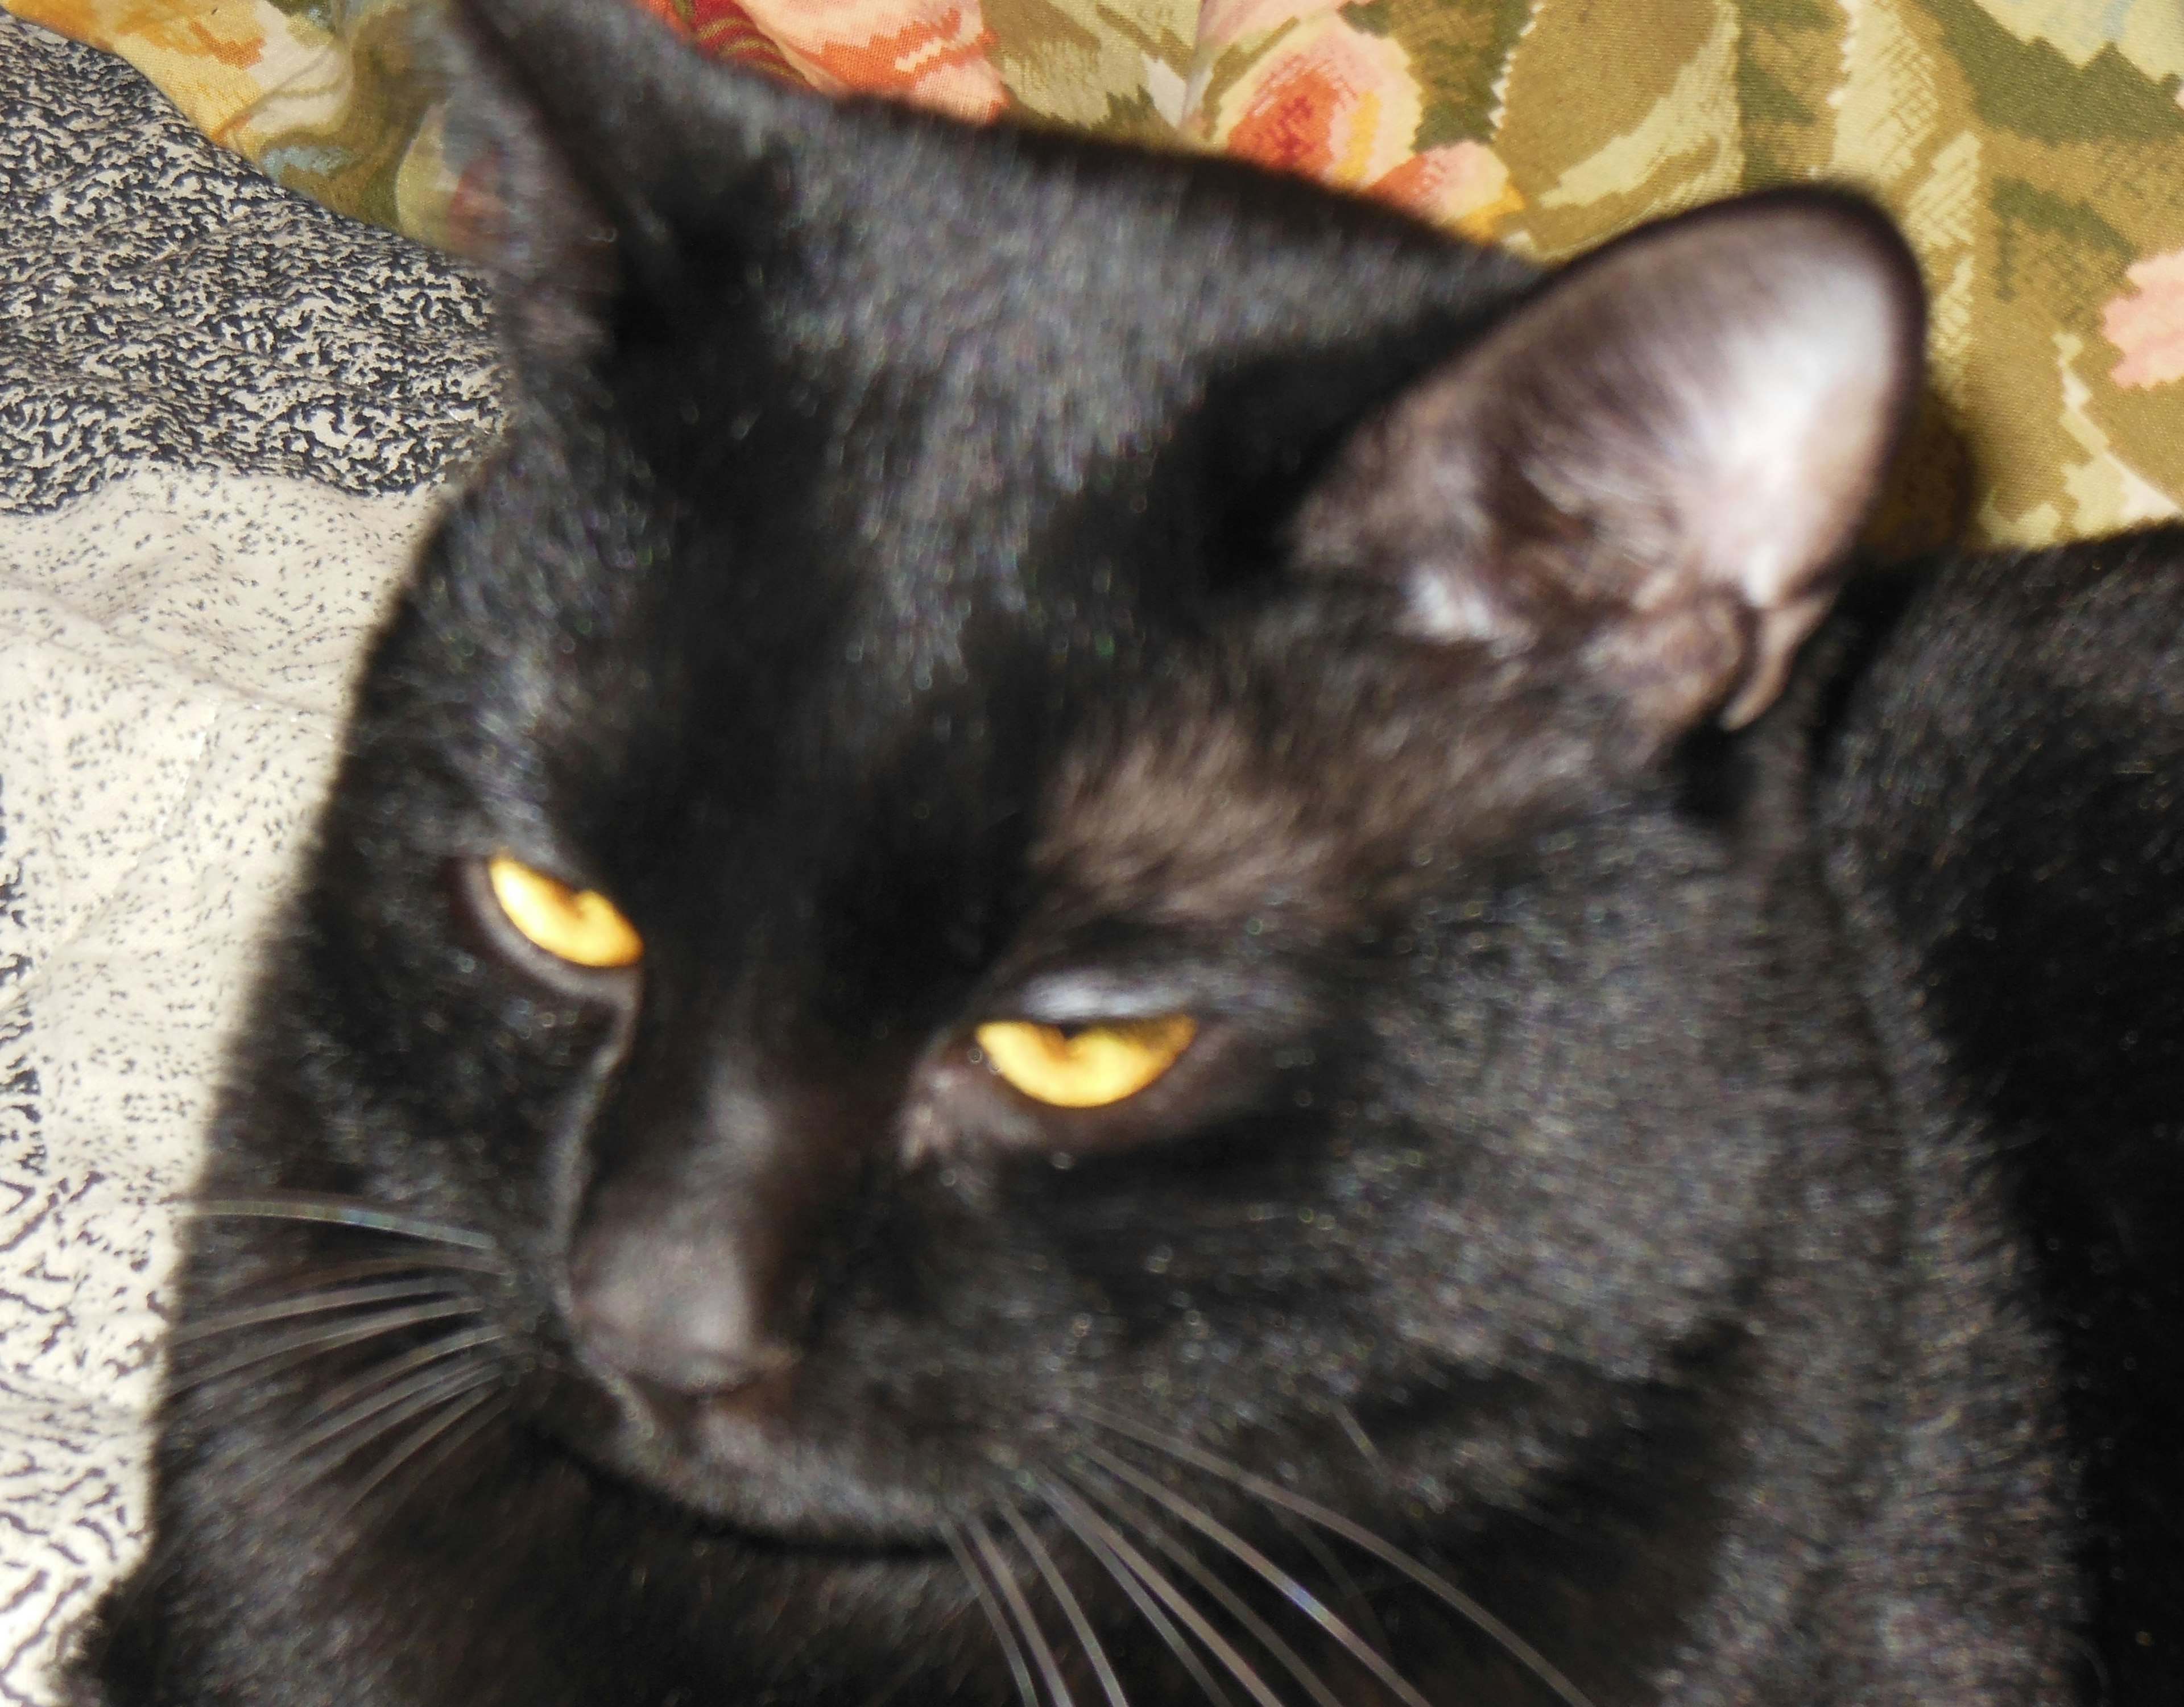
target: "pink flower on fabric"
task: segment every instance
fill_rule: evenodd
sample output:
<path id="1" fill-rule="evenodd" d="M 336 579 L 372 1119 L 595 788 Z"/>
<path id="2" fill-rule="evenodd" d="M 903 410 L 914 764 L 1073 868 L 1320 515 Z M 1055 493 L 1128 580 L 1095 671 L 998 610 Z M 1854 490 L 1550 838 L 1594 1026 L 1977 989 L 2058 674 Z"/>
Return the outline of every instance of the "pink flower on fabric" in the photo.
<path id="1" fill-rule="evenodd" d="M 989 54 L 995 40 L 985 25 L 978 0 L 743 0 L 743 7 L 755 23 L 822 86 L 889 95 L 975 120 L 995 117 L 1006 107 L 1006 92 Z"/>
<path id="2" fill-rule="evenodd" d="M 1369 192 L 1432 223 L 1455 229 L 1477 242 L 1490 241 L 1502 219 L 1524 206 L 1523 198 L 1511 184 L 1507 168 L 1490 148 L 1476 141 L 1468 140 L 1424 151 L 1372 184 Z"/>
<path id="3" fill-rule="evenodd" d="M 1228 153 L 1343 187 L 1363 190 L 1408 159 L 1421 113 L 1421 98 L 1404 49 L 1392 39 L 1357 31 L 1332 12 L 1297 21 L 1222 98 L 1210 140 Z"/>
<path id="4" fill-rule="evenodd" d="M 1220 53 L 1249 38 L 1260 37 L 1295 21 L 1337 14 L 1349 0 L 1205 0 L 1200 9 L 1197 34 L 1197 53 L 1201 59 Z"/>
<path id="5" fill-rule="evenodd" d="M 1223 22 L 1261 26 L 1284 13 L 1289 22 L 1249 71 L 1221 97 L 1218 113 L 1201 115 L 1211 143 L 1227 153 L 1382 198 L 1421 218 L 1483 242 L 1491 238 L 1501 219 L 1523 205 L 1502 162 L 1485 144 L 1471 139 L 1413 153 L 1424 102 L 1407 53 L 1398 42 L 1356 28 L 1330 9 L 1306 16 L 1294 0 L 1223 0 Z"/>
<path id="6" fill-rule="evenodd" d="M 2129 269 L 2126 276 L 2138 293 L 2114 298 L 2103 308 L 2103 330 L 2107 339 L 2125 354 L 2110 372 L 2111 381 L 2120 388 L 2149 388 L 2184 379 L 2184 249 L 2142 260 Z"/>

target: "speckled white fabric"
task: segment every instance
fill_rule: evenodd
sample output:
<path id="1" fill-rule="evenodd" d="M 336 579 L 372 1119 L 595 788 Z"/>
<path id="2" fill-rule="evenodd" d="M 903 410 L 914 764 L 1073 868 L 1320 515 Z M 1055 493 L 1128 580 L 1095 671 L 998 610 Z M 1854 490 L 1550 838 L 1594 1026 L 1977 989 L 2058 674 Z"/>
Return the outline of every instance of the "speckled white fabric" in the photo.
<path id="1" fill-rule="evenodd" d="M 490 438 L 499 409 L 485 287 L 462 267 L 287 192 L 197 133 L 127 64 L 0 16 L 0 1707 L 51 1702 L 51 1665 L 70 1626 L 132 1551 L 144 1520 L 142 1454 L 176 1194 L 187 1185 L 224 1024 L 331 750 L 333 720 L 363 628 L 428 505 L 418 489 L 456 471 Z"/>
<path id="2" fill-rule="evenodd" d="M 262 920 L 278 894 L 328 771 L 347 684 L 371 622 L 433 506 L 430 492 L 359 497 L 311 482 L 144 470 L 47 516 L 0 517 L 0 1704 L 49 1704 L 51 1665 L 70 1624 L 132 1553 L 144 1520 L 142 1462 L 177 1198 L 192 1179 L 202 1115 Z"/>
<path id="3" fill-rule="evenodd" d="M 0 511 L 48 509 L 147 462 L 308 477 L 364 494 L 410 490 L 472 456 L 491 436 L 499 410 L 487 289 L 476 275 L 393 233 L 348 220 L 278 186 L 195 131 L 131 66 L 0 14 Z"/>

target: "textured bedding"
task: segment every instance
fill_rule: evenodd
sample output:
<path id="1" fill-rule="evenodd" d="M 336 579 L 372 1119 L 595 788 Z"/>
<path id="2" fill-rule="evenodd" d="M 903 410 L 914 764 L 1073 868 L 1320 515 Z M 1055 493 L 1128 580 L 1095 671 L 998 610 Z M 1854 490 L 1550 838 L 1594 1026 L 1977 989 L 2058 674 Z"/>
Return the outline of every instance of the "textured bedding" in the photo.
<path id="1" fill-rule="evenodd" d="M 490 432 L 496 400 L 485 297 L 473 277 L 396 237 L 326 211 L 209 144 L 126 64 L 0 17 L 0 1703 L 48 1702 L 50 1664 L 69 1622 L 126 1557 L 142 1519 L 141 1463 L 159 1322 L 159 1294 L 220 1039 L 262 918 L 327 761 L 343 685 L 367 623 L 444 478 Z"/>
<path id="2" fill-rule="evenodd" d="M 0 1701 L 36 1701 L 54 1644 L 103 1578 L 124 1560 L 142 1518 L 139 1468 L 176 1201 L 192 1175 L 199 1120 L 258 931 L 329 761 L 345 682 L 373 611 L 432 504 L 431 494 L 354 497 L 314 483 L 220 473 L 145 471 L 115 479 L 94 496 L 47 516 L 0 521 L 0 748 L 7 764 L 0 918 Z"/>

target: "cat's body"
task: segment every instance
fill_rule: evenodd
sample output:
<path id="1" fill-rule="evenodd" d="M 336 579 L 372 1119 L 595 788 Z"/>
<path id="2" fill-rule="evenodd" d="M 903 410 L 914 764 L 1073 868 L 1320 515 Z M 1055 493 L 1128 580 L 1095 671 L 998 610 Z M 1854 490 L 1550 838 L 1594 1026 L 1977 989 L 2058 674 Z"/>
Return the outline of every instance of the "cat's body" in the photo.
<path id="1" fill-rule="evenodd" d="M 521 397 L 509 441 L 437 537 L 374 655 L 320 840 L 237 1055 L 182 1285 L 150 1559 L 109 1603 L 78 1679 L 110 1707 L 1012 1702 L 2035 1703 L 2067 1699 L 2086 1605 L 2057 1334 L 1992 1152 L 2001 1112 L 1966 1091 L 1910 997 L 1918 971 L 1883 870 L 1914 844 L 1875 825 L 1891 701 L 1832 709 L 1816 672 L 1765 716 L 1885 461 L 1915 381 L 1916 280 L 1875 216 L 1825 196 L 1756 202 L 1642 235 L 1554 284 L 1302 184 L 816 100 L 705 70 L 616 6 L 556 18 L 496 3 L 471 25 L 471 77 L 503 163 L 499 232 Z M 1094 1039 L 1140 1076 L 1078 1107 L 1007 1068 L 1013 1035 Z M 593 893 L 630 936 L 543 934 L 521 901 L 524 871 Z"/>
<path id="2" fill-rule="evenodd" d="M 2177 1113 L 2184 1104 L 2184 530 L 2173 527 L 2131 538 L 1945 566 L 1888 636 L 1886 650 L 1858 678 L 1852 707 L 1833 744 L 1825 821 L 1839 893 L 1875 927 L 1890 957 L 1880 976 L 1914 994 L 1919 1035 L 1944 1062 L 1947 1107 L 1975 1120 L 1992 1148 L 2061 1357 L 2079 1551 L 2086 1573 L 2090 1693 L 2121 1704 L 2184 1699 L 2184 1141 Z"/>

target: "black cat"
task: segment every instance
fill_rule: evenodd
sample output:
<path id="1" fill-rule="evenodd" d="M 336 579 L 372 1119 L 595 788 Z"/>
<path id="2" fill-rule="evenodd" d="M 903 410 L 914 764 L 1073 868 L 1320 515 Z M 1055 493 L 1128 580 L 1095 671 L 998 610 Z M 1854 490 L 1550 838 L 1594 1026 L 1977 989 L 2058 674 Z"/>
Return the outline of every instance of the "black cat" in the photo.
<path id="1" fill-rule="evenodd" d="M 2079 1553 L 2086 1574 L 2087 1699 L 2153 1705 L 2184 1700 L 2184 528 L 2052 552 L 1952 564 L 1932 581 L 1860 679 L 1830 757 L 1825 810 L 1840 891 L 1886 944 L 1875 973 L 1910 993 L 1919 1023 L 1899 1032 L 1912 1049 L 1939 1050 L 1943 1118 L 1972 1117 L 1992 1134 L 2062 1355 Z"/>
<path id="2" fill-rule="evenodd" d="M 148 1560 L 109 1600 L 75 1675 L 87 1700 L 272 1707 L 1295 1704 L 2040 1703 L 2094 1678 L 2081 1629 L 2128 1643 L 2077 1516 L 2065 1359 L 1992 1137 L 2019 1114 L 2010 1059 L 1964 1079 L 1942 1046 L 2002 1050 L 2028 1020 L 1981 1008 L 1980 893 L 1927 895 L 1954 773 L 1992 742 L 1894 641 L 1847 695 L 1818 662 L 1783 689 L 1917 390 L 1920 293 L 1901 242 L 1860 204 L 1818 192 L 1739 202 L 1639 232 L 1553 280 L 1299 181 L 797 92 L 707 66 L 626 7 L 482 0 L 464 8 L 465 98 L 499 163 L 489 249 L 504 284 L 517 403 L 506 443 L 438 530 L 369 663 L 337 785 L 235 1060 L 181 1285 Z M 1927 988 L 1973 996 L 1936 1029 Z"/>

